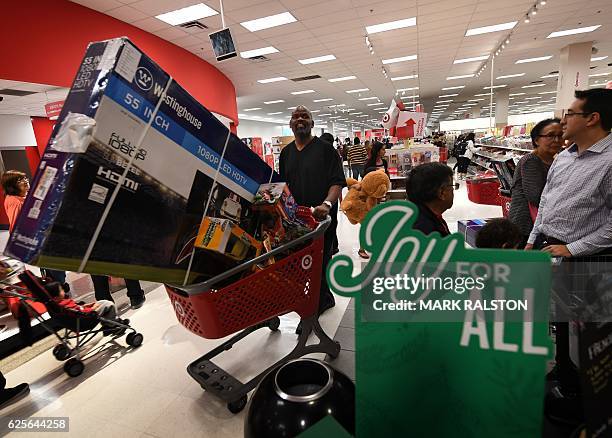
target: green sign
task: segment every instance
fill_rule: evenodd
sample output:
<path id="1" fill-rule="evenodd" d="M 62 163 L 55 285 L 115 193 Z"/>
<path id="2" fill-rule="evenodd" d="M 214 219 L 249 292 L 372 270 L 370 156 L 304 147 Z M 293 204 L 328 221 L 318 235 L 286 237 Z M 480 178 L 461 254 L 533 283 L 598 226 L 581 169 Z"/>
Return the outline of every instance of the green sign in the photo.
<path id="1" fill-rule="evenodd" d="M 438 233 L 427 236 L 411 228 L 419 211 L 413 204 L 403 201 L 394 201 L 379 205 L 369 213 L 360 230 L 360 246 L 373 254 L 370 260 L 356 276 L 352 260 L 343 254 L 334 258 L 328 268 L 328 279 L 331 289 L 337 294 L 356 297 L 356 368 L 357 436 L 498 437 L 540 437 L 541 433 L 546 364 L 552 353 L 547 321 L 550 289 L 550 257 L 540 252 L 466 249 L 463 236 L 456 234 L 442 239 Z"/>

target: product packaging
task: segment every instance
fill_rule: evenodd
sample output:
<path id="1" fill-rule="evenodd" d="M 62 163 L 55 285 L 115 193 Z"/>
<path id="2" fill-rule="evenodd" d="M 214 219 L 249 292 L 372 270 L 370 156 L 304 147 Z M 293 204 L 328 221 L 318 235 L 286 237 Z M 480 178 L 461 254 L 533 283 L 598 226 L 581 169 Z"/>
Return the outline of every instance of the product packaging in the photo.
<path id="1" fill-rule="evenodd" d="M 253 210 L 258 211 L 263 211 L 280 216 L 283 220 L 295 221 L 296 213 L 298 207 L 289 189 L 287 184 L 283 182 L 276 183 L 262 184 L 259 188 L 252 205 Z"/>
<path id="2" fill-rule="evenodd" d="M 263 245 L 249 234 L 231 221 L 232 220 L 205 217 L 201 224 L 195 244 L 196 248 L 217 252 L 235 260 L 240 261 L 252 259 L 260 255 L 262 250 Z"/>
<path id="3" fill-rule="evenodd" d="M 151 59 L 125 38 L 90 43 L 69 93 L 6 249 L 6 254 L 27 263 L 44 267 L 97 274 L 170 283 L 195 282 L 217 274 L 228 268 L 227 257 L 216 258 L 211 251 L 193 251 L 196 235 L 204 216 L 228 219 L 247 232 L 255 232 L 250 204 L 262 183 L 279 180 L 278 175 L 237 137 L 191 96 Z"/>

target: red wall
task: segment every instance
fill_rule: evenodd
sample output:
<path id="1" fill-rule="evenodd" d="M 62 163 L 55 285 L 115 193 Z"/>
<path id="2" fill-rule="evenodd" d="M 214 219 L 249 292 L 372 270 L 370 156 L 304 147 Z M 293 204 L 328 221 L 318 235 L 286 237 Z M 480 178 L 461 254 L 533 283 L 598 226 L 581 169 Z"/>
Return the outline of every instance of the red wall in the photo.
<path id="1" fill-rule="evenodd" d="M 140 29 L 106 15 L 66 0 L 11 0 L 2 2 L 2 24 L 0 28 L 0 52 L 4 57 L 0 65 L 0 78 L 11 80 L 70 87 L 83 57 L 88 43 L 122 36 L 126 36 L 170 74 L 193 96 L 208 109 L 229 118 L 238 124 L 235 88 L 230 80 L 213 66 L 190 52 Z"/>

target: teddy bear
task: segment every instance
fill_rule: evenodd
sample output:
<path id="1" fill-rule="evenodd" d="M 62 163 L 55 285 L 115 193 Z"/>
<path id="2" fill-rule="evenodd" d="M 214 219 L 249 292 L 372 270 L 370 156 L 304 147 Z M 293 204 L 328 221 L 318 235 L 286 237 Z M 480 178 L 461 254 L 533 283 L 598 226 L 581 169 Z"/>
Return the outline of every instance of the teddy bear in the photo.
<path id="1" fill-rule="evenodd" d="M 361 182 L 351 178 L 347 178 L 347 185 L 349 188 L 347 195 L 341 202 L 340 209 L 345 213 L 351 224 L 361 223 L 367 214 L 386 194 L 390 187 L 390 179 L 382 169 L 368 173 Z"/>

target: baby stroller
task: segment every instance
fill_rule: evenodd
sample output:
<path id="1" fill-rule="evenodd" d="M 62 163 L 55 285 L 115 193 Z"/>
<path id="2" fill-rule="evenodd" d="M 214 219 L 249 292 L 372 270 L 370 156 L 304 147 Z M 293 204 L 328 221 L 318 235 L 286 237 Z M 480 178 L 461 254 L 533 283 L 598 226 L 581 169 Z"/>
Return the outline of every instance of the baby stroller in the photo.
<path id="1" fill-rule="evenodd" d="M 84 368 L 84 364 L 81 359 L 81 351 L 99 332 L 117 338 L 123 336 L 127 331 L 126 343 L 135 349 L 143 343 L 143 336 L 130 326 L 127 320 L 113 320 L 100 317 L 95 311 L 85 312 L 60 306 L 51 296 L 44 287 L 43 282 L 27 269 L 17 275 L 22 283 L 13 285 L 3 282 L 1 293 L 5 298 L 17 299 L 19 303 L 20 332 L 28 331 L 30 318 L 34 317 L 47 331 L 57 337 L 59 343 L 53 349 L 53 356 L 60 361 L 64 361 L 64 371 L 71 377 L 76 377 L 82 374 Z M 40 311 L 40 304 L 44 305 L 50 318 L 45 318 L 44 313 Z M 54 327 L 64 328 L 64 332 L 61 337 Z M 28 322 L 24 328 L 24 320 Z"/>

